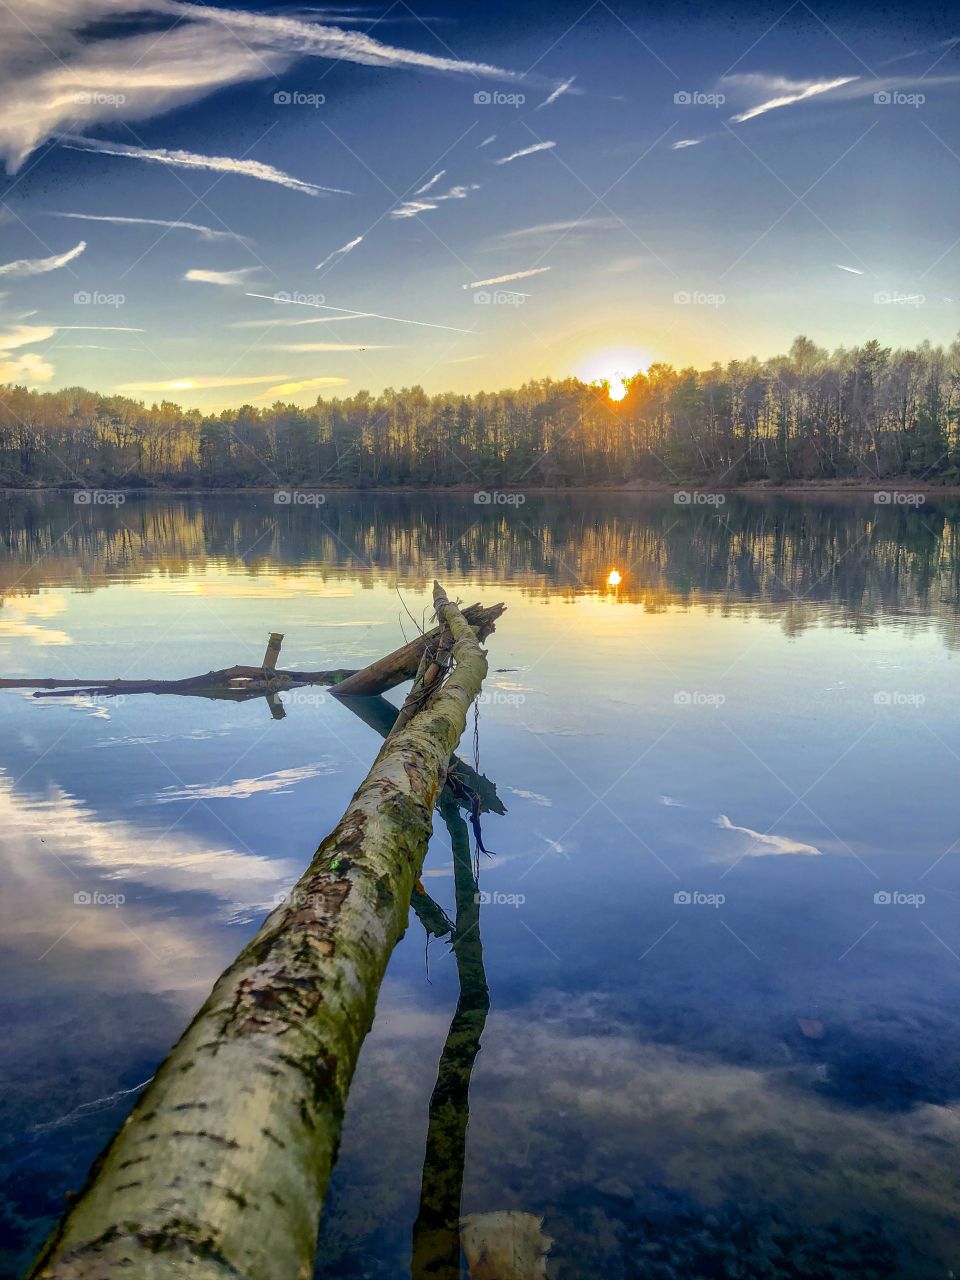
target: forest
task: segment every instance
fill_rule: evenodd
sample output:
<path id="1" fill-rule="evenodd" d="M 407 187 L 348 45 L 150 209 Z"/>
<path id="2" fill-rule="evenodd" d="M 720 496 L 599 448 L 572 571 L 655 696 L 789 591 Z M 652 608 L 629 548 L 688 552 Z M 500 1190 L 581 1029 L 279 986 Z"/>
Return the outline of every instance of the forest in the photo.
<path id="1" fill-rule="evenodd" d="M 519 487 L 615 486 L 637 482 L 698 482 L 730 486 L 745 482 L 906 477 L 938 484 L 960 480 L 960 338 L 946 348 L 923 343 L 913 349 L 884 348 L 877 340 L 831 353 L 799 335 L 784 356 L 733 361 L 701 370 L 656 363 L 627 380 L 624 398 L 612 399 L 609 386 L 570 379 L 530 381 L 515 391 L 427 394 L 420 386 L 316 401 L 309 409 L 278 402 L 267 408 L 247 404 L 211 415 L 166 400 L 152 405 L 74 387 L 45 393 L 17 386 L 0 387 L 0 485 L 8 488 L 91 487 L 230 488 L 295 484 L 358 487 L 512 485 Z"/>

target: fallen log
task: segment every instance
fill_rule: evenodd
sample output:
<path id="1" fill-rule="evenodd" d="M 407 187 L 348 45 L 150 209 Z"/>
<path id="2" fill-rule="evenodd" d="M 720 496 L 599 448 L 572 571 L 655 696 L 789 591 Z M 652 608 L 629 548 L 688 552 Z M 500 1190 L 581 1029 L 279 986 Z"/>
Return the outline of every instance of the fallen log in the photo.
<path id="1" fill-rule="evenodd" d="M 337 1148 L 347 1092 L 390 954 L 405 929 L 412 889 L 420 872 L 431 828 L 432 812 L 472 702 L 480 690 L 488 665 L 473 629 L 436 583 L 433 596 L 438 620 L 452 635 L 453 672 L 403 729 L 388 739 L 334 831 L 325 839 L 294 890 L 220 979 L 115 1138 L 94 1164 L 85 1187 L 48 1241 L 30 1273 L 31 1280 L 161 1280 L 188 1275 L 194 1280 L 306 1280 L 311 1274 L 322 1201 Z"/>
<path id="2" fill-rule="evenodd" d="M 114 679 L 0 678 L 0 689 L 35 689 L 35 697 L 104 696 L 149 693 L 194 696 L 242 701 L 299 687 L 314 685 L 331 686 L 337 697 L 355 695 L 370 696 L 382 693 L 414 677 L 424 654 L 436 650 L 441 628 L 434 628 L 363 669 L 301 670 L 278 670 L 275 665 L 283 638 L 281 633 L 271 633 L 262 667 L 239 665 L 213 670 L 198 676 L 172 680 L 142 679 Z M 490 635 L 505 607 L 502 603 L 486 608 L 478 604 L 469 607 L 461 614 L 475 630 L 481 643 Z"/>

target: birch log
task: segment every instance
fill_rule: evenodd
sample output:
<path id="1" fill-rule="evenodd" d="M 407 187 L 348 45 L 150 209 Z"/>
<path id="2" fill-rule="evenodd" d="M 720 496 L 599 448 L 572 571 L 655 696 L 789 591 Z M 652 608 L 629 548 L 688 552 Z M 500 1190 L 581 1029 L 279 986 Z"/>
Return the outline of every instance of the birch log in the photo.
<path id="1" fill-rule="evenodd" d="M 113 1141 L 98 1158 L 80 1195 L 48 1241 L 31 1271 L 36 1280 L 310 1280 L 322 1201 L 338 1144 L 348 1088 L 390 954 L 405 929 L 412 889 L 422 867 L 435 803 L 449 762 L 488 667 L 474 630 L 435 583 L 434 599 L 438 620 L 452 632 L 454 671 L 422 710 L 383 749 L 334 831 L 324 840 L 297 886 L 225 973 Z"/>

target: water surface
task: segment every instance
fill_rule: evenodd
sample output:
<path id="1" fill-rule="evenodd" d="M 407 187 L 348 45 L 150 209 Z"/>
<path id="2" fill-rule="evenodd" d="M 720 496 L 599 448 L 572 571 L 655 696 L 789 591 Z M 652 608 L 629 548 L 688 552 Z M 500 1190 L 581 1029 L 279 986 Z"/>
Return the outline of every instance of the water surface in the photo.
<path id="1" fill-rule="evenodd" d="M 15 497 L 0 506 L 0 667 L 5 675 L 171 677 L 261 659 L 269 631 L 285 632 L 283 661 L 296 668 L 359 666 L 401 643 L 427 611 L 434 575 L 464 602 L 505 600 L 478 728 L 479 762 L 508 810 L 485 818 L 476 919 L 460 828 L 437 815 L 423 885 L 474 941 L 455 955 L 412 922 L 392 960 L 357 1074 L 321 1234 L 319 1274 L 343 1278 L 424 1275 L 422 1186 L 448 1203 L 461 1189 L 455 1133 L 469 1114 L 462 1174 L 463 1214 L 512 1209 L 544 1216 L 552 1277 L 829 1276 L 947 1277 L 960 1261 L 956 1213 L 960 1075 L 959 691 L 954 663 L 960 634 L 960 505 L 948 500 L 897 510 L 858 499 L 733 499 L 711 510 L 632 495 L 531 497 L 515 508 L 476 506 L 466 497 L 330 494 L 322 507 L 275 507 L 270 496 L 130 498 L 119 508 L 76 507 L 67 497 Z M 242 704 L 173 697 L 35 699 L 18 691 L 0 693 L 0 831 L 3 997 L 0 1273 L 16 1276 L 211 985 L 335 823 L 378 748 L 375 728 L 318 689 L 284 695 L 281 719 L 261 699 Z M 447 1038 L 458 1002 L 480 1052 L 456 1057 Z"/>

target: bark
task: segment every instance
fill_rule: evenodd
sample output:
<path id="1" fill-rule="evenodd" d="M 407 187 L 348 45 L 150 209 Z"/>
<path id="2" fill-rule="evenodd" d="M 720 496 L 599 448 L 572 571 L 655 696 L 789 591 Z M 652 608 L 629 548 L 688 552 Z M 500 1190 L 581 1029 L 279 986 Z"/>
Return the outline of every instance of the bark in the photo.
<path id="1" fill-rule="evenodd" d="M 412 889 L 422 867 L 434 807 L 451 757 L 488 667 L 474 631 L 435 583 L 436 616 L 452 631 L 454 671 L 426 706 L 385 745 L 334 831 L 324 840 L 291 896 L 268 917 L 258 934 L 221 978 L 118 1134 L 94 1165 L 85 1187 L 29 1272 L 33 1280 L 132 1280 L 310 1280 L 322 1200 L 336 1153 L 349 1084 L 390 954 L 406 926 Z"/>
<path id="2" fill-rule="evenodd" d="M 411 678 L 418 670 L 421 658 L 428 648 L 435 649 L 440 636 L 439 626 L 419 636 L 406 645 L 338 683 L 334 691 L 337 696 L 371 696 L 384 693 Z M 476 628 L 481 644 L 495 628 L 495 623 L 506 607 L 501 603 L 486 609 L 478 604 L 463 610 L 463 616 L 472 627 Z"/>

